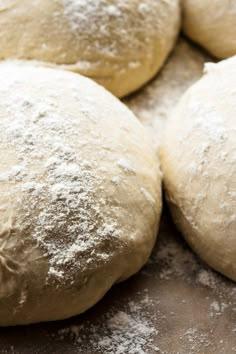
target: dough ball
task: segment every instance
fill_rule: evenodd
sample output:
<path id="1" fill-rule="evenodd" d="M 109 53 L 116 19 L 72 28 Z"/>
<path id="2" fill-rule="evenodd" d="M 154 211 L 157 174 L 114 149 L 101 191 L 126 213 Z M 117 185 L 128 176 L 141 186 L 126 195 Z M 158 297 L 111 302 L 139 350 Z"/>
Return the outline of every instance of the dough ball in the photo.
<path id="1" fill-rule="evenodd" d="M 153 77 L 163 64 L 166 58 L 173 47 L 179 30 L 180 20 L 180 9 L 179 0 L 117 0 L 39 0 L 35 1 L 23 0 L 2 0 L 0 4 L 0 59 L 12 58 L 43 61 L 57 64 L 65 69 L 80 73 L 93 79 L 105 87 L 118 97 L 126 95 L 137 89 Z"/>
<path id="2" fill-rule="evenodd" d="M 182 0 L 183 8 L 183 30 L 186 35 L 194 41 L 202 46 L 210 53 L 214 56 L 222 59 L 230 57 L 236 54 L 236 0 Z"/>
<path id="3" fill-rule="evenodd" d="M 167 197 L 172 215 L 177 226 L 193 249 L 213 268 L 236 281 L 236 91 L 235 87 L 236 77 L 236 56 L 217 64 L 207 64 L 203 78 L 190 88 L 180 101 L 169 122 L 165 136 L 161 146 L 161 163 L 164 175 L 164 183 Z"/>
<path id="4" fill-rule="evenodd" d="M 161 209 L 161 181 L 157 157 L 149 143 L 149 138 L 141 124 L 128 109 L 108 92 L 88 78 L 69 72 L 26 64 L 2 63 L 0 67 L 1 82 L 0 87 L 0 325 L 12 325 L 62 319 L 81 313 L 96 303 L 114 283 L 124 280 L 139 270 L 148 259 L 156 238 Z"/>

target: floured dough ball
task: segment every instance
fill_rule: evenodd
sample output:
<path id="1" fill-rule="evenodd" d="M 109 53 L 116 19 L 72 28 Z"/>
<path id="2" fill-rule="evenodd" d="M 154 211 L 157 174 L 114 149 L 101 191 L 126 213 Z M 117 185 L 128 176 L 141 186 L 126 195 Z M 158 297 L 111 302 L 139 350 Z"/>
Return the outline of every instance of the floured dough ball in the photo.
<path id="1" fill-rule="evenodd" d="M 25 64 L 1 63 L 0 68 L 1 83 L 0 88 L 0 325 L 12 325 L 67 318 L 82 312 L 97 302 L 115 282 L 124 280 L 139 270 L 148 259 L 156 238 L 161 208 L 161 181 L 157 157 L 149 143 L 149 139 L 143 127 L 129 110 L 108 92 L 88 78 L 60 70 L 36 67 Z"/>
<path id="2" fill-rule="evenodd" d="M 230 57 L 236 54 L 236 0 L 182 0 L 183 8 L 183 30 L 186 35 L 194 41 L 202 46 L 214 56 L 222 59 Z"/>
<path id="3" fill-rule="evenodd" d="M 236 77 L 236 56 L 217 64 L 207 64 L 204 77 L 189 89 L 178 104 L 170 121 L 160 151 L 166 194 L 173 217 L 178 227 L 192 248 L 213 268 L 236 281 L 236 91 L 235 87 Z"/>
<path id="4" fill-rule="evenodd" d="M 159 70 L 173 47 L 179 30 L 180 20 L 180 9 L 179 0 L 117 0 L 39 0 L 35 1 L 27 0 L 1 0 L 0 5 L 0 59 L 12 58 L 44 61 L 57 64 L 65 69 L 80 73 L 93 79 L 104 86 L 114 94 L 119 97 L 126 95 L 137 89 L 150 79 Z"/>

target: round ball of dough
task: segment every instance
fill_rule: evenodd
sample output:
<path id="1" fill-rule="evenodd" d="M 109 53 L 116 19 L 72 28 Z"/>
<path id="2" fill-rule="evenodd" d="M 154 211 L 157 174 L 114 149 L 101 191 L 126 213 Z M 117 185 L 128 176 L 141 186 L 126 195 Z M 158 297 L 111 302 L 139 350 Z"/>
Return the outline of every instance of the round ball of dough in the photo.
<path id="1" fill-rule="evenodd" d="M 57 64 L 65 69 L 80 73 L 93 79 L 105 87 L 118 97 L 126 95 L 137 89 L 153 77 L 156 72 L 160 69 L 169 53 L 173 47 L 179 30 L 180 20 L 180 9 L 179 0 L 120 0 L 116 1 L 110 0 L 42 0 L 33 1 L 29 0 L 2 0 L 0 6 L 0 59 L 13 58 L 19 59 L 36 60 Z"/>
<path id="2" fill-rule="evenodd" d="M 36 67 L 25 64 L 1 63 L 0 68 L 1 83 L 0 88 L 0 325 L 11 325 L 61 319 L 81 313 L 97 302 L 113 284 L 129 277 L 140 269 L 147 261 L 155 241 L 161 210 L 161 181 L 157 157 L 149 143 L 149 139 L 143 127 L 129 110 L 108 92 L 88 78 L 60 70 Z"/>
<path id="3" fill-rule="evenodd" d="M 192 248 L 213 268 L 236 281 L 236 91 L 235 87 L 236 77 L 236 56 L 217 64 L 207 64 L 203 78 L 190 88 L 179 102 L 169 123 L 161 148 L 161 164 L 163 171 L 167 199 L 175 222 Z"/>
<path id="4" fill-rule="evenodd" d="M 230 57 L 236 54 L 236 4 L 235 0 L 182 0 L 183 8 L 183 30 L 186 35 L 194 41 L 202 46 L 214 56 L 222 59 Z"/>

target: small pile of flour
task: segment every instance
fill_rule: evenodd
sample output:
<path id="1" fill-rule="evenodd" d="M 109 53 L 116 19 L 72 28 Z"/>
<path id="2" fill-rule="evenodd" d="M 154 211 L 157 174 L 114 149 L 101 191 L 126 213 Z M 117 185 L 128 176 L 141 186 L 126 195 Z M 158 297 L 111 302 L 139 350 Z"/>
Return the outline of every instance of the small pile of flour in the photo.
<path id="1" fill-rule="evenodd" d="M 147 309 L 153 303 L 146 295 L 139 302 L 131 301 L 128 303 L 124 310 L 111 309 L 102 316 L 102 320 L 98 324 L 86 321 L 87 322 L 80 325 L 73 325 L 59 330 L 57 336 L 60 340 L 64 340 L 66 337 L 70 337 L 76 347 L 78 344 L 80 347 L 86 344 L 87 348 L 91 348 L 94 352 L 114 354 L 123 354 L 127 353 L 134 354 L 146 354 L 147 352 L 156 352 L 157 349 L 153 343 L 153 335 L 159 335 L 153 324 L 154 313 L 152 317 Z"/>

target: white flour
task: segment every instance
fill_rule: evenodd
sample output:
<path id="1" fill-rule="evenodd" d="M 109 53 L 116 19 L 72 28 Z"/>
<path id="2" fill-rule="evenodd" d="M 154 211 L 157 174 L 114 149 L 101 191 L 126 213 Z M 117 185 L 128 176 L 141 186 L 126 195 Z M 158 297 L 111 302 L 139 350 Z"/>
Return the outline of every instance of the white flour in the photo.
<path id="1" fill-rule="evenodd" d="M 69 336 L 73 341 L 75 346 L 80 345 L 84 345 L 83 340 L 88 341 L 89 346 L 94 352 L 101 351 L 102 353 L 121 354 L 127 353 L 134 354 L 143 354 L 147 353 L 147 350 L 157 350 L 153 342 L 153 335 L 158 335 L 158 331 L 153 326 L 152 316 L 148 315 L 148 310 L 152 305 L 152 301 L 146 296 L 138 302 L 130 301 L 124 310 L 111 310 L 102 316 L 102 322 L 98 325 L 91 322 L 76 326 L 71 326 L 58 331 L 58 337 L 62 340 Z M 85 327 L 89 328 L 89 333 L 84 331 Z"/>

